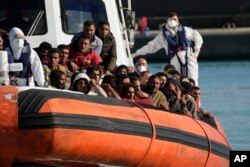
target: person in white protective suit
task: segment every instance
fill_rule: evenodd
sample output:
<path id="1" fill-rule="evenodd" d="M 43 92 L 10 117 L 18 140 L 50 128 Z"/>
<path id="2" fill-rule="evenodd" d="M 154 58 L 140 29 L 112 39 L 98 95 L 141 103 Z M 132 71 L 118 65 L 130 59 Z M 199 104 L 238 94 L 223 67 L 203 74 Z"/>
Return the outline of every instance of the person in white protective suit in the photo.
<path id="1" fill-rule="evenodd" d="M 8 47 L 8 42 L 4 49 L 8 52 L 8 63 L 22 63 L 23 69 L 24 70 L 12 73 L 11 72 L 11 77 L 16 79 L 16 82 L 17 86 L 35 86 L 35 80 L 38 86 L 44 86 L 45 80 L 43 68 L 41 62 L 37 53 L 32 49 L 30 45 L 25 39 L 25 38 L 24 34 L 22 30 L 16 27 L 15 27 L 10 30 L 9 37 L 9 45 Z"/>
<path id="2" fill-rule="evenodd" d="M 151 41 L 146 45 L 136 51 L 132 56 L 135 57 L 140 55 L 144 55 L 154 53 L 163 48 L 165 49 L 166 53 L 169 57 L 169 63 L 175 66 L 176 70 L 180 72 L 184 76 L 194 79 L 198 86 L 198 65 L 197 60 L 203 40 L 199 32 L 193 29 L 188 27 L 182 26 L 179 22 L 178 16 L 176 12 L 171 12 L 168 16 L 167 22 L 162 28 L 161 32 Z M 194 43 L 194 48 L 192 48 L 191 44 L 192 40 Z"/>

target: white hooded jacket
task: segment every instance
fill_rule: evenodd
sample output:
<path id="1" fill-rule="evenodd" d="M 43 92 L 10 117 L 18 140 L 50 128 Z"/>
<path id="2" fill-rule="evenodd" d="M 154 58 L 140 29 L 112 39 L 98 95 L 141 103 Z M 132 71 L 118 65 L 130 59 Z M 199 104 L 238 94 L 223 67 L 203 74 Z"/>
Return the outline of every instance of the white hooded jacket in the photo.
<path id="1" fill-rule="evenodd" d="M 25 78 L 18 78 L 17 76 L 17 85 L 20 86 L 35 86 L 34 80 L 34 78 L 38 85 L 43 87 L 45 82 L 45 80 L 43 68 L 41 62 L 37 53 L 31 48 L 30 47 L 31 51 L 30 56 L 30 60 L 31 66 L 32 76 L 28 78 L 28 81 L 29 85 L 27 85 L 27 79 Z M 13 46 L 13 41 L 14 41 L 16 36 L 18 35 L 19 37 L 25 41 L 25 37 L 23 31 L 20 29 L 16 27 L 12 28 L 10 31 L 9 37 L 10 45 L 14 53 L 15 48 Z M 6 49 L 9 53 L 10 54 L 16 58 L 13 53 Z M 20 56 L 16 56 L 18 57 L 20 58 Z M 24 50 L 24 48 L 21 49 Z"/>

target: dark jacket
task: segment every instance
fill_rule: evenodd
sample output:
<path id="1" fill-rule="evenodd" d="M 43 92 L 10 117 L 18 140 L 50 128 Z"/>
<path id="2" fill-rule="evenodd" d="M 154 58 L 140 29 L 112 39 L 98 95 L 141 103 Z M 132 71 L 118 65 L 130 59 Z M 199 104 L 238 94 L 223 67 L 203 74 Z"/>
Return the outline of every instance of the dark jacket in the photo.
<path id="1" fill-rule="evenodd" d="M 103 61 L 104 62 L 108 64 L 108 70 L 113 71 L 116 66 L 117 55 L 116 46 L 116 42 L 114 36 L 113 37 L 112 33 L 109 33 L 105 38 L 101 38 L 102 42 L 103 42 L 103 46 L 102 51 L 100 55 Z"/>

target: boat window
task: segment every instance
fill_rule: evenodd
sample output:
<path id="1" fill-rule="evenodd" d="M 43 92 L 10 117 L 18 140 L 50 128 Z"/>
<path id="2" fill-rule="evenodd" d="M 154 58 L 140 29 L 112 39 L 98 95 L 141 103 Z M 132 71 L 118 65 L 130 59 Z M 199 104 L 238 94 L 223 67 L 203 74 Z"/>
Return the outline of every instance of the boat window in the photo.
<path id="1" fill-rule="evenodd" d="M 107 20 L 107 16 L 106 12 L 105 5 L 102 0 L 76 0 L 72 1 L 68 0 L 61 0 L 60 2 L 61 7 L 62 23 L 63 31 L 68 34 L 72 34 L 83 31 L 83 25 L 85 21 L 90 20 L 94 21 L 96 25 L 101 21 L 106 20 Z"/>
<path id="2" fill-rule="evenodd" d="M 6 0 L 2 1 L 2 0 L 0 2 L 0 28 L 3 32 L 3 30 L 9 31 L 12 27 L 18 27 L 23 30 L 23 31 L 27 36 L 29 31 L 29 35 L 38 35 L 45 34 L 47 31 L 47 25 L 46 20 L 44 0 L 21 0 L 23 1 L 17 0 Z"/>

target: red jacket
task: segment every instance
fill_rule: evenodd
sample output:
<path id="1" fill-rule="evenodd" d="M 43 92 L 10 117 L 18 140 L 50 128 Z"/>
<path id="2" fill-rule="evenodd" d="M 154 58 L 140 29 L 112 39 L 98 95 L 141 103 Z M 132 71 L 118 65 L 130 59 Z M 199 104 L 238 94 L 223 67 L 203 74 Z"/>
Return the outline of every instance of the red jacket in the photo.
<path id="1" fill-rule="evenodd" d="M 101 61 L 102 63 L 102 61 L 99 55 L 92 49 L 90 49 L 90 52 L 86 54 L 80 52 L 75 49 L 72 48 L 70 51 L 69 59 L 75 63 L 79 68 L 87 68 L 88 66 L 95 65 L 99 64 Z"/>

